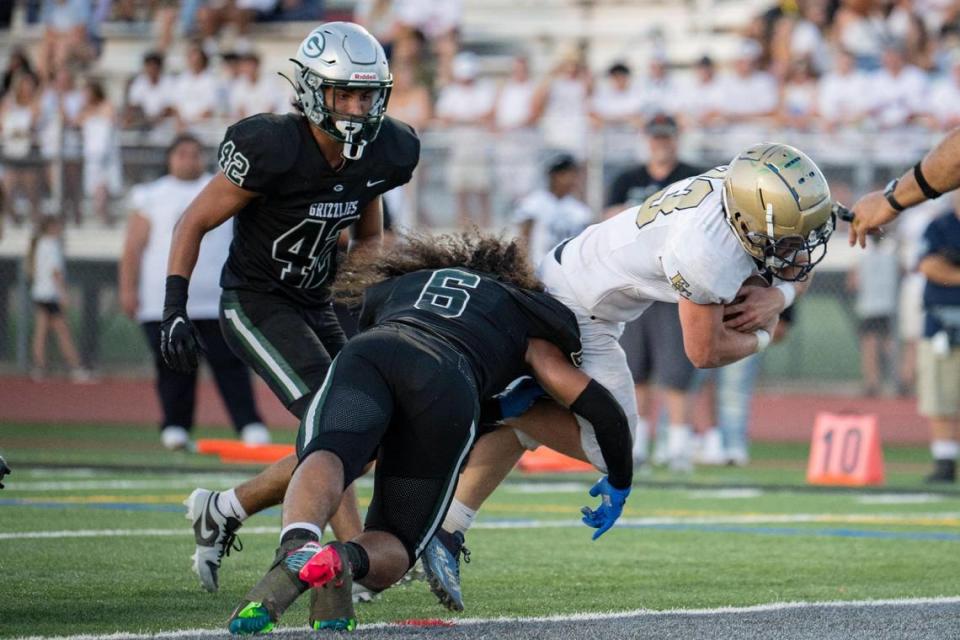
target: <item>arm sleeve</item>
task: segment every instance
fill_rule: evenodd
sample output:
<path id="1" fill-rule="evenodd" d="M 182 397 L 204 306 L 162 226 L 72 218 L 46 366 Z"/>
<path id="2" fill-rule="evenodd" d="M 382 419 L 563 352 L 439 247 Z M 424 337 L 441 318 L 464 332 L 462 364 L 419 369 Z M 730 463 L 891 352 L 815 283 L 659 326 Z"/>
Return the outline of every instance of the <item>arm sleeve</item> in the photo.
<path id="1" fill-rule="evenodd" d="M 585 389 L 569 408 L 592 425 L 607 468 L 607 473 L 610 484 L 617 489 L 624 489 L 631 486 L 633 469 L 631 437 L 627 420 L 622 408 L 610 392 L 595 380 L 591 380 Z"/>

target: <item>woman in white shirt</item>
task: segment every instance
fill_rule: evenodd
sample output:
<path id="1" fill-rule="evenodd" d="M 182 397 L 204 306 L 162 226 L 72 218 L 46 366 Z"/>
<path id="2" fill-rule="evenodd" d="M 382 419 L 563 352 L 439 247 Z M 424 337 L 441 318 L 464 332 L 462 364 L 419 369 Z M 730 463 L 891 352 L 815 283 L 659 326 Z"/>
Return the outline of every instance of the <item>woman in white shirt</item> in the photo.
<path id="1" fill-rule="evenodd" d="M 36 310 L 32 348 L 35 380 L 42 379 L 46 374 L 47 365 L 46 352 L 46 343 L 51 330 L 56 336 L 63 356 L 71 370 L 71 379 L 76 382 L 88 382 L 91 377 L 89 372 L 83 368 L 64 316 L 67 305 L 67 297 L 65 275 L 65 263 L 62 240 L 62 221 L 57 217 L 49 216 L 41 219 L 36 233 L 32 239 L 27 258 L 28 270 L 32 280 L 31 297 Z"/>

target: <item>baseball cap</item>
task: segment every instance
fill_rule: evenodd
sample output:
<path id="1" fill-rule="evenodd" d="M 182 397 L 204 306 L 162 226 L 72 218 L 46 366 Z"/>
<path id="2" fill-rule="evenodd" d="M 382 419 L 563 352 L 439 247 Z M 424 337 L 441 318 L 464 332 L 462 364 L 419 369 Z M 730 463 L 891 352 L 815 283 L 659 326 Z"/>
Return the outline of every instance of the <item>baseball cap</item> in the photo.
<path id="1" fill-rule="evenodd" d="M 575 157 L 568 153 L 559 153 L 550 158 L 546 164 L 546 169 L 548 175 L 567 170 L 577 168 L 579 164 Z"/>
<path id="2" fill-rule="evenodd" d="M 668 114 L 664 113 L 658 113 L 648 120 L 644 128 L 645 132 L 650 136 L 657 137 L 672 137 L 677 135 L 678 131 L 678 126 L 676 120 Z"/>

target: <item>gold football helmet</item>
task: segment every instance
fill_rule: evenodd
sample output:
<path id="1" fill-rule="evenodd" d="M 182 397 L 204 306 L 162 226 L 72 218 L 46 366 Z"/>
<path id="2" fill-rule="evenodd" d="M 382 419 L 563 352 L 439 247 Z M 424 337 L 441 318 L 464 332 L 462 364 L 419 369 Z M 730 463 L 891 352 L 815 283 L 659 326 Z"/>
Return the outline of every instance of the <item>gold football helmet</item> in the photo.
<path id="1" fill-rule="evenodd" d="M 786 280 L 804 280 L 826 253 L 826 245 L 835 227 L 835 214 L 829 186 L 822 172 L 810 158 L 798 149 L 784 144 L 762 143 L 750 147 L 736 156 L 727 168 L 722 195 L 726 218 L 745 250 L 777 277 Z"/>

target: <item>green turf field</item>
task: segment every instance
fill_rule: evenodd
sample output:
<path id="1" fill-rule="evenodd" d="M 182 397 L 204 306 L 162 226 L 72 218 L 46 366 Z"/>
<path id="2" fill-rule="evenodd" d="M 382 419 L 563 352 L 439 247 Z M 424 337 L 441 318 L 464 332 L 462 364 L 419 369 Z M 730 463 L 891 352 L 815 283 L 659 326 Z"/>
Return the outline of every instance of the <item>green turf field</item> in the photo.
<path id="1" fill-rule="evenodd" d="M 659 472 L 639 477 L 621 524 L 597 542 L 590 542 L 590 530 L 577 522 L 579 506 L 593 502 L 585 495 L 592 476 L 513 476 L 489 501 L 467 539 L 474 560 L 463 569 L 467 617 L 523 616 L 609 610 L 703 608 L 787 601 L 855 600 L 960 595 L 955 558 L 960 550 L 960 490 L 932 492 L 919 481 L 930 463 L 922 448 L 886 449 L 888 488 L 859 491 L 808 490 L 803 484 L 806 448 L 795 446 L 757 446 L 749 468 L 700 470 L 688 477 Z M 0 636 L 45 635 L 221 628 L 236 602 L 271 561 L 279 519 L 276 511 L 251 518 L 241 533 L 245 550 L 226 559 L 219 594 L 203 593 L 190 570 L 192 535 L 179 502 L 196 486 L 224 488 L 248 476 L 250 469 L 229 468 L 203 456 L 162 452 L 155 431 L 138 427 L 57 427 L 37 425 L 0 425 L 0 449 L 14 469 L 0 498 Z M 438 606 L 423 582 L 392 590 L 358 611 L 362 622 L 452 616 Z M 283 621 L 301 627 L 306 621 L 305 603 L 298 603 Z M 122 470 L 79 468 L 86 465 L 126 465 Z M 362 484 L 361 499 L 369 497 L 370 483 Z"/>

